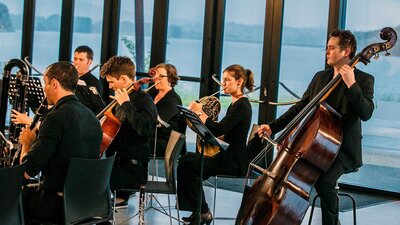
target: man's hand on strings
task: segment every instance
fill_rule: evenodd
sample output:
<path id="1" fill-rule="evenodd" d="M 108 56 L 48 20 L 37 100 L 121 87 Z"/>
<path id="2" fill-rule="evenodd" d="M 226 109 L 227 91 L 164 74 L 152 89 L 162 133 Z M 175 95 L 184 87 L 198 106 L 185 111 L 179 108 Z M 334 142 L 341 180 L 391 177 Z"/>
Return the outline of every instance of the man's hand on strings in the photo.
<path id="1" fill-rule="evenodd" d="M 348 64 L 344 65 L 340 68 L 339 72 L 341 75 L 344 82 L 349 89 L 356 81 L 355 82 L 354 68 L 351 68 Z"/>
<path id="2" fill-rule="evenodd" d="M 125 88 L 121 89 L 117 89 L 115 92 L 115 96 L 110 96 L 110 98 L 114 99 L 119 103 L 117 104 L 121 105 L 125 102 L 130 101 L 129 95 L 128 94 Z"/>
<path id="3" fill-rule="evenodd" d="M 260 138 L 263 138 L 267 136 L 269 137 L 272 133 L 272 130 L 271 130 L 269 125 L 265 124 L 262 124 L 257 131 L 258 134 Z"/>

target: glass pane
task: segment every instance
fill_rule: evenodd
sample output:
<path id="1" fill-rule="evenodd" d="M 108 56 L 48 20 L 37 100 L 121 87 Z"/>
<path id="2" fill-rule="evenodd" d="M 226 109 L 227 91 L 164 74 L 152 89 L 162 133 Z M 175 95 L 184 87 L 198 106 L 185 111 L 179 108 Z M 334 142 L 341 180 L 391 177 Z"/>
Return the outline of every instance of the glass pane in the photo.
<path id="1" fill-rule="evenodd" d="M 44 71 L 46 67 L 50 64 L 58 61 L 59 51 L 59 47 L 61 15 L 61 0 L 37 0 L 36 2 L 34 31 L 33 54 L 31 61 L 34 66 L 42 72 Z"/>
<path id="2" fill-rule="evenodd" d="M 142 9 L 135 7 L 135 0 L 121 0 L 121 9 L 120 22 L 119 35 L 118 54 L 121 55 L 131 57 L 134 61 L 136 63 L 138 72 L 147 72 L 149 68 L 150 60 L 151 43 L 152 27 L 153 9 L 154 5 L 154 0 L 143 0 L 144 5 Z M 140 21 L 135 21 L 135 12 L 139 10 L 143 11 L 142 15 L 144 15 L 143 24 L 140 24 Z M 142 34 L 136 34 L 135 26 L 142 26 L 144 30 Z M 139 35 L 141 43 L 136 43 L 136 35 Z"/>
<path id="3" fill-rule="evenodd" d="M 223 49 L 222 67 L 222 71 L 228 66 L 234 64 L 240 64 L 245 68 L 253 71 L 255 80 L 255 85 L 260 87 L 262 61 L 262 57 L 264 30 L 265 11 L 266 7 L 266 1 L 256 1 L 228 0 L 226 3 L 226 12 Z M 252 103 L 252 123 L 258 124 L 258 111 L 259 105 L 256 103 Z M 221 97 L 223 116 L 225 113 L 227 108 L 231 101 L 229 97 Z M 253 99 L 258 100 L 259 96 L 259 90 L 249 94 L 249 99 Z"/>
<path id="4" fill-rule="evenodd" d="M 184 106 L 188 106 L 190 102 L 197 100 L 199 97 L 199 93 L 200 83 L 196 82 L 182 81 L 181 79 L 176 86 L 174 88 L 178 95 L 181 97 L 182 103 Z M 195 149 L 196 138 L 196 134 L 188 127 L 186 130 L 186 137 L 187 151 L 190 152 L 194 152 L 196 148 Z M 177 73 L 180 73 L 179 69 Z"/>
<path id="5" fill-rule="evenodd" d="M 285 85 L 296 94 L 301 97 L 315 73 L 320 70 L 324 69 L 325 63 L 325 51 L 327 32 L 328 10 L 328 5 L 329 1 L 311 0 L 302 1 L 302 13 L 299 13 L 299 5 L 297 0 L 286 0 L 284 6 L 284 12 L 281 57 L 279 81 Z M 283 102 L 297 100 L 279 85 L 279 90 L 278 101 Z M 277 113 L 278 116 L 285 112 L 290 106 L 278 106 Z"/>
<path id="6" fill-rule="evenodd" d="M 177 70 L 179 71 L 179 75 L 185 76 L 200 77 L 201 67 L 202 45 L 204 21 L 205 0 L 172 0 L 169 4 L 168 32 L 168 36 L 166 52 L 166 61 L 176 66 Z"/>
<path id="7" fill-rule="evenodd" d="M 398 42 L 393 49 L 388 51 L 392 54 L 387 58 L 383 52 L 377 61 L 372 59 L 370 63 L 366 66 L 359 62 L 356 67 L 375 76 L 375 110 L 372 118 L 363 124 L 363 159 L 364 165 L 359 172 L 344 177 L 343 181 L 357 185 L 391 191 L 400 193 L 400 179 L 398 175 L 400 171 L 400 141 L 399 137 L 400 129 L 400 120 L 398 116 L 398 110 L 400 106 L 400 91 L 399 87 L 400 83 L 400 46 Z M 395 29 L 398 35 L 400 34 L 400 17 L 398 13 L 400 2 L 389 0 L 376 1 L 368 0 L 353 0 L 348 2 L 347 7 L 346 28 L 354 32 L 358 42 L 358 52 L 368 45 L 377 42 L 384 42 L 379 36 L 380 30 L 385 27 L 389 26 Z"/>
<path id="8" fill-rule="evenodd" d="M 90 0 L 92 1 L 84 0 L 75 0 L 74 22 L 74 26 L 72 48 L 72 52 L 71 56 L 73 57 L 73 55 L 75 48 L 81 45 L 87 45 L 92 49 L 94 54 L 93 58 L 92 69 L 100 62 L 101 44 L 101 38 L 103 17 L 103 13 L 104 1 Z M 94 69 L 92 74 L 98 77 L 99 75 L 99 69 Z M 73 59 L 71 57 L 71 62 Z"/>
<path id="9" fill-rule="evenodd" d="M 13 58 L 20 58 L 21 46 L 21 38 L 22 33 L 21 28 L 22 28 L 23 8 L 23 0 L 0 0 L 0 55 L 0 67 L 2 71 L 5 64 L 9 60 Z"/>

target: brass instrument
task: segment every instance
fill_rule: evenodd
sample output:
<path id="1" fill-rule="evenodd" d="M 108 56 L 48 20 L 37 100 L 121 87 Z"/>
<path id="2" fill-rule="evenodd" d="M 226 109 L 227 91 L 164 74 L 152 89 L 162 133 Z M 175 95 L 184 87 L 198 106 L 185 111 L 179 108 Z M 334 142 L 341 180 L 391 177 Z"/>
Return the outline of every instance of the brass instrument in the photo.
<path id="1" fill-rule="evenodd" d="M 8 98 L 11 93 L 11 99 L 12 109 L 22 113 L 26 112 L 26 104 L 27 84 L 29 77 L 29 69 L 26 63 L 19 59 L 10 59 L 4 67 L 2 89 L 0 101 L 0 132 L 4 133 L 13 146 L 8 148 L 15 148 L 18 142 L 18 137 L 22 127 L 22 125 L 17 125 L 12 123 L 11 122 L 6 133 L 5 130 L 6 117 L 8 110 Z M 15 86 L 10 94 L 9 92 L 10 90 L 11 76 L 11 70 L 16 66 L 19 70 L 16 74 Z M 6 164 L 10 165 L 10 161 L 13 157 L 13 149 L 9 149 L 8 151 L 2 150 L 0 153 L 0 157 L 4 158 L 8 158 L 8 162 Z"/>
<path id="2" fill-rule="evenodd" d="M 208 96 L 205 96 L 195 101 L 199 103 L 203 104 L 202 109 L 206 115 L 212 119 L 214 121 L 216 121 L 220 112 L 221 108 L 221 103 L 218 98 L 214 96 L 224 90 L 224 88 Z M 212 157 L 219 153 L 219 151 L 220 151 L 218 146 L 214 146 L 207 143 L 206 143 L 204 147 L 204 156 L 208 157 Z M 201 142 L 200 137 L 197 136 L 196 141 L 196 147 L 198 152 L 201 152 Z M 214 73 L 212 76 L 213 80 L 217 83 L 222 87 L 223 87 L 222 83 L 220 83 L 216 78 Z M 186 121 L 189 127 L 193 130 L 192 125 L 187 119 Z M 219 139 L 223 140 L 223 136 L 220 136 Z"/>

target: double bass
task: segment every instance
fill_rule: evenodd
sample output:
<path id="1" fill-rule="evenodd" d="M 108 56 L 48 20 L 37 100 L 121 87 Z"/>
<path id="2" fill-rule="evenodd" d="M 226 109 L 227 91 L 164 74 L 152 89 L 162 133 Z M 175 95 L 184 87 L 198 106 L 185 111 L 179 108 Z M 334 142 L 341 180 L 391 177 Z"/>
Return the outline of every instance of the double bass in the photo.
<path id="1" fill-rule="evenodd" d="M 267 145 L 259 154 L 264 154 L 275 145 L 278 149 L 278 155 L 267 169 L 252 165 L 263 174 L 257 178 L 251 187 L 245 186 L 242 202 L 236 220 L 235 224 L 272 225 L 300 225 L 308 208 L 311 189 L 321 174 L 329 169 L 337 155 L 342 141 L 341 115 L 324 102 L 333 90 L 342 82 L 342 77 L 337 75 L 315 96 L 285 128 L 273 143 Z M 380 37 L 387 42 L 372 44 L 366 47 L 350 61 L 349 66 L 353 68 L 359 62 L 369 64 L 371 56 L 377 56 L 379 52 L 386 51 L 392 48 L 398 39 L 396 33 L 392 28 L 386 27 L 380 31 Z"/>

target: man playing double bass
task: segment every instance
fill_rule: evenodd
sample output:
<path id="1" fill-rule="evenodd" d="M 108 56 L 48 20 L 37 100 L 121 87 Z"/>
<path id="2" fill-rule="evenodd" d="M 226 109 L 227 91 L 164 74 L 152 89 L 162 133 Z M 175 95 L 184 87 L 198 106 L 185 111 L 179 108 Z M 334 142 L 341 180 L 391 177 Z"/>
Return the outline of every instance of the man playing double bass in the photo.
<path id="1" fill-rule="evenodd" d="M 361 120 L 366 121 L 371 118 L 374 108 L 373 98 L 374 88 L 374 80 L 373 76 L 359 70 L 348 65 L 351 59 L 355 56 L 356 48 L 356 40 L 353 34 L 347 30 L 335 30 L 330 34 L 326 49 L 326 57 L 329 68 L 316 73 L 303 96 L 302 99 L 281 116 L 267 125 L 263 123 L 257 132 L 262 137 L 276 133 L 283 129 L 318 93 L 334 76 L 342 76 L 343 81 L 336 87 L 326 100 L 327 103 L 342 115 L 342 120 L 343 140 L 337 156 L 333 163 L 328 171 L 320 176 L 315 185 L 316 190 L 320 197 L 322 214 L 322 224 L 327 225 L 337 225 L 338 213 L 337 197 L 335 187 L 337 181 L 342 174 L 352 171 L 362 166 L 361 143 Z"/>

